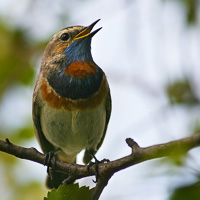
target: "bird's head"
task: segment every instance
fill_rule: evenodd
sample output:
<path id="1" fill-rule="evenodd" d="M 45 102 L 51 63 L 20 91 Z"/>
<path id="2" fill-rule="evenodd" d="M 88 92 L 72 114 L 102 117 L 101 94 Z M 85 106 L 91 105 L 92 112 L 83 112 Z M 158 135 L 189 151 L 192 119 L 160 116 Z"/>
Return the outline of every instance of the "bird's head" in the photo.
<path id="1" fill-rule="evenodd" d="M 42 61 L 39 76 L 45 78 L 44 85 L 48 81 L 48 85 L 52 87 L 56 93 L 63 97 L 73 99 L 73 100 L 80 99 L 84 99 L 89 97 L 99 90 L 103 79 L 103 72 L 100 67 L 98 67 L 92 58 L 91 51 L 91 39 L 101 28 L 98 29 L 92 32 L 92 29 L 99 20 L 97 20 L 90 25 L 85 27 L 83 26 L 74 26 L 62 29 L 62 30 L 55 34 L 49 42 L 45 50 Z"/>
<path id="2" fill-rule="evenodd" d="M 94 60 L 92 60 L 91 49 L 91 41 L 92 37 L 102 28 L 100 28 L 92 32 L 91 32 L 94 25 L 100 20 L 97 20 L 88 26 L 73 26 L 65 28 L 56 33 L 49 42 L 45 50 L 43 58 L 43 62 L 45 60 L 51 63 L 56 62 L 62 61 L 64 60 L 66 65 L 68 65 L 76 61 L 77 62 L 81 61 L 82 62 L 86 61 L 90 62 Z"/>

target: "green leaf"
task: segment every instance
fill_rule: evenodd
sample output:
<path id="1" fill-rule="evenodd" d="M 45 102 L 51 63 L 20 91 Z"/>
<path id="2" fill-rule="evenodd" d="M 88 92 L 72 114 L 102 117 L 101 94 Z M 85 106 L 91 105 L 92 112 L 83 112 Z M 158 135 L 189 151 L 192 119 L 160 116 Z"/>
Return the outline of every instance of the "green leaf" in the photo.
<path id="1" fill-rule="evenodd" d="M 49 193 L 48 191 L 47 197 L 44 197 L 44 200 L 78 200 L 76 199 L 86 200 L 90 199 L 91 196 L 94 189 L 88 189 L 90 188 L 85 186 L 81 187 L 80 188 L 78 184 L 72 184 L 68 185 L 66 184 L 62 184 L 64 185 L 60 185 L 58 189 L 52 189 Z"/>
<path id="2" fill-rule="evenodd" d="M 188 185 L 180 187 L 176 189 L 175 190 L 172 195 L 171 194 L 170 200 L 199 200 L 200 198 L 200 183 L 198 182 L 191 185 Z"/>

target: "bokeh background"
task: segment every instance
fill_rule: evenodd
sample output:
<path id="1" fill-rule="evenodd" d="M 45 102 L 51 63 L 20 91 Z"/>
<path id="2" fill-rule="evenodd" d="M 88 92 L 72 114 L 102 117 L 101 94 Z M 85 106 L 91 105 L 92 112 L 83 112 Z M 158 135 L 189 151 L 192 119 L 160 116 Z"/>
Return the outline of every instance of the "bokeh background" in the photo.
<path id="1" fill-rule="evenodd" d="M 98 159 L 107 158 L 111 160 L 130 154 L 130 149 L 125 142 L 126 137 L 131 137 L 143 147 L 178 139 L 194 134 L 200 130 L 200 0 L 93 0 L 59 0 L 55 1 L 39 0 L 1 0 L 0 5 L 0 139 L 8 138 L 14 143 L 27 147 L 35 147 L 40 149 L 34 136 L 31 113 L 33 88 L 45 46 L 54 33 L 65 27 L 73 25 L 87 25 L 100 18 L 101 20 L 96 27 L 104 27 L 92 40 L 92 52 L 95 62 L 105 71 L 110 85 L 113 104 L 112 114 L 106 138 L 101 148 L 97 154 Z M 101 197 L 102 200 L 139 200 L 143 199 L 158 200 L 200 199 L 200 188 L 199 184 L 200 176 L 200 149 L 193 149 L 188 155 L 176 158 L 160 159 L 146 162 L 122 171 L 113 176 Z M 29 161 L 21 160 L 0 152 L 0 199 L 7 200 L 43 199 L 47 192 L 44 183 L 46 175 L 46 167 Z M 82 185 L 94 186 L 91 178 L 77 181 Z M 79 154 L 78 162 L 82 163 L 83 152 Z"/>

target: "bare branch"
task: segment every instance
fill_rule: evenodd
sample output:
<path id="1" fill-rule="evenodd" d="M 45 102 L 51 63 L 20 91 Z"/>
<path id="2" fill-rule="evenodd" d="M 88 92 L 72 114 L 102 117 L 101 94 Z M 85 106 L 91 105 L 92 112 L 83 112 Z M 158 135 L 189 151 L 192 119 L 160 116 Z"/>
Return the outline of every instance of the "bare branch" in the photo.
<path id="1" fill-rule="evenodd" d="M 167 156 L 177 155 L 187 153 L 187 151 L 200 145 L 200 134 L 195 134 L 193 136 L 178 140 L 162 144 L 150 146 L 151 147 L 142 148 L 131 138 L 126 139 L 128 146 L 132 149 L 132 153 L 127 156 L 110 162 L 104 163 L 100 163 L 98 167 L 99 173 L 99 179 L 93 194 L 92 200 L 98 199 L 107 183 L 114 173 L 115 173 L 126 168 L 148 160 L 159 158 Z M 5 141 L 0 140 L 0 151 L 2 151 L 20 158 L 30 160 L 45 165 L 45 155 L 41 153 L 34 148 L 26 148 L 12 144 L 7 138 Z M 88 167 L 84 165 L 80 165 L 72 163 L 67 163 L 57 160 L 56 162 L 54 170 L 62 172 L 69 174 L 69 179 L 65 181 L 68 183 L 73 180 L 95 175 L 96 171 L 95 166 L 92 166 L 88 172 Z"/>

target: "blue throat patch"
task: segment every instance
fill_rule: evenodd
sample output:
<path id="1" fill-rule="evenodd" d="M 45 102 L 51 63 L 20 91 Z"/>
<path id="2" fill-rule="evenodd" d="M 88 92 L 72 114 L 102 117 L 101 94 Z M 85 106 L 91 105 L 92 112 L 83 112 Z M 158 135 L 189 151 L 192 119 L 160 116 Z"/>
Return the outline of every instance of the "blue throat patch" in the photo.
<path id="1" fill-rule="evenodd" d="M 81 38 L 77 40 L 76 40 L 71 43 L 69 47 L 67 47 L 63 53 L 64 54 L 66 55 L 66 61 L 57 68 L 57 69 L 52 71 L 50 76 L 48 78 L 49 85 L 56 91 L 56 93 L 62 97 L 67 98 L 74 100 L 81 99 L 87 99 L 99 90 L 103 77 L 104 72 L 94 63 L 91 53 L 90 46 L 91 42 L 91 38 Z M 70 64 L 74 62 L 84 62 L 86 61 L 92 63 L 96 66 L 96 73 L 84 78 L 73 77 L 69 75 L 66 74 L 65 71 Z"/>
<path id="2" fill-rule="evenodd" d="M 103 71 L 97 65 L 96 73 L 91 75 L 92 76 L 83 79 L 79 78 L 74 78 L 69 75 L 65 74 L 64 70 L 59 70 L 53 71 L 49 77 L 48 78 L 49 85 L 56 91 L 56 93 L 62 97 L 67 98 L 74 100 L 83 99 L 87 99 L 99 90 L 103 77 Z"/>
<path id="3" fill-rule="evenodd" d="M 68 65 L 76 61 L 80 61 L 82 62 L 86 61 L 90 62 L 94 60 L 93 59 L 91 53 L 91 38 L 83 38 L 76 40 L 69 45 L 71 46 L 69 46 L 64 50 L 63 54 L 65 54 L 67 59 L 65 64 Z M 81 40 L 83 41 L 80 41 Z"/>

